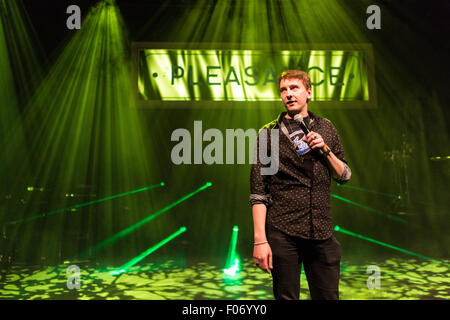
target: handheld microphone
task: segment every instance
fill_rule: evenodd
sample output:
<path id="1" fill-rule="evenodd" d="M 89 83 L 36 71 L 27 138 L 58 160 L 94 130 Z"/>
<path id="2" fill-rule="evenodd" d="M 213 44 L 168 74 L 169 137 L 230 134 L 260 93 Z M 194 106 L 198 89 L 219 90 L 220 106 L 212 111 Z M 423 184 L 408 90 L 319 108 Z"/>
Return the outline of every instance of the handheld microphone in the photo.
<path id="1" fill-rule="evenodd" d="M 303 131 L 304 131 L 305 135 L 309 134 L 310 131 L 309 130 L 306 126 L 303 120 L 303 119 L 302 115 L 298 114 L 296 114 L 293 119 L 298 123 Z"/>
<path id="2" fill-rule="evenodd" d="M 302 115 L 298 114 L 296 114 L 293 119 L 298 123 L 300 127 L 303 131 L 305 134 L 305 136 L 309 134 L 310 130 L 307 127 L 303 120 L 303 119 Z M 319 150 L 318 148 L 318 150 L 321 155 L 324 155 L 324 152 L 321 147 Z"/>

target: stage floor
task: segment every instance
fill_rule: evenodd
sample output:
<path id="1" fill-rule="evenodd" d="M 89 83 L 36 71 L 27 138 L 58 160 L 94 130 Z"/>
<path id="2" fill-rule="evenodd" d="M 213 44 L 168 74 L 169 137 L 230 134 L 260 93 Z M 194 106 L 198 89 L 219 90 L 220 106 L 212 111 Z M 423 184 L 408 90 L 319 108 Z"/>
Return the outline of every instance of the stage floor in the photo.
<path id="1" fill-rule="evenodd" d="M 68 263 L 52 267 L 35 267 L 13 266 L 1 269 L 0 284 L 0 299 L 45 299 L 58 300 L 62 299 L 105 300 L 113 299 L 136 300 L 170 300 L 174 299 L 179 300 L 234 300 L 238 299 L 261 300 L 273 300 L 270 275 L 261 271 L 254 266 L 252 259 L 244 259 L 240 271 L 233 277 L 223 274 L 223 267 L 204 261 L 198 261 L 189 265 L 184 262 L 169 260 L 163 263 L 146 262 L 129 269 L 129 271 L 116 277 L 110 273 L 114 268 L 103 268 L 86 264 L 80 264 L 80 289 L 67 289 L 68 276 L 67 271 Z M 450 299 L 450 278 L 449 261 L 443 264 L 422 260 L 393 258 L 361 264 L 352 264 L 348 261 L 341 261 L 340 299 L 345 300 L 363 300 Z M 368 265 L 377 265 L 380 269 L 380 288 L 368 289 L 367 280 L 372 274 L 367 273 Z M 306 277 L 302 272 L 300 299 L 310 299 Z"/>

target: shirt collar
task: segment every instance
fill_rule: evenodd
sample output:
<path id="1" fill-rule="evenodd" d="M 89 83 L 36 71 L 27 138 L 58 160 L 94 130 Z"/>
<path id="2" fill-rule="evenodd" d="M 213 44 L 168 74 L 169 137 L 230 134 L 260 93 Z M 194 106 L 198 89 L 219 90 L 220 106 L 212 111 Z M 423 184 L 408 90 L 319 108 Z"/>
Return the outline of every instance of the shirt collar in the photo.
<path id="1" fill-rule="evenodd" d="M 308 110 L 308 114 L 310 121 L 309 125 L 311 128 L 315 122 L 316 118 L 317 118 L 315 114 Z M 280 123 L 284 117 L 287 113 L 285 110 L 283 113 L 282 111 L 279 115 L 275 125 L 273 128 L 278 127 Z"/>

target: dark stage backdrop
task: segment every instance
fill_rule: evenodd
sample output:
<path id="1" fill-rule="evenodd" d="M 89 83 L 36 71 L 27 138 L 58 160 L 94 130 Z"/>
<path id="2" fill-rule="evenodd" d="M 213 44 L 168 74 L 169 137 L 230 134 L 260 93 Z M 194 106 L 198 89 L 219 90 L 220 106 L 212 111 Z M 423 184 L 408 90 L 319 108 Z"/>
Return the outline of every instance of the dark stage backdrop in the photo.
<path id="1" fill-rule="evenodd" d="M 1 192 L 4 247 L 20 262 L 55 261 L 69 259 L 171 204 L 211 181 L 211 185 L 89 257 L 94 260 L 116 265 L 140 253 L 183 226 L 188 229 L 184 234 L 157 252 L 160 257 L 207 257 L 225 263 L 233 226 L 239 226 L 237 252 L 243 257 L 252 257 L 253 231 L 249 192 L 249 164 L 174 164 L 170 156 L 175 143 L 170 137 L 175 129 L 184 128 L 193 134 L 195 121 L 202 121 L 203 129 L 258 129 L 275 118 L 283 109 L 282 100 L 261 106 L 256 102 L 229 104 L 219 101 L 201 101 L 142 106 L 135 99 L 137 82 L 133 75 L 132 42 L 177 44 L 180 48 L 191 49 L 203 44 L 220 49 L 235 48 L 245 49 L 260 45 L 285 44 L 288 50 L 297 45 L 327 44 L 332 46 L 370 44 L 373 55 L 373 73 L 376 104 L 373 108 L 323 106 L 312 100 L 309 110 L 332 121 L 340 135 L 353 176 L 347 187 L 332 184 L 332 206 L 334 223 L 352 232 L 438 259 L 449 258 L 448 212 L 449 206 L 447 183 L 450 175 L 450 160 L 435 159 L 450 155 L 448 132 L 449 83 L 447 1 L 433 1 L 424 6 L 422 1 L 202 1 L 43 1 L 17 0 L 20 15 L 2 14 L 4 54 L 9 56 L 4 89 L 3 137 Z M 338 232 L 344 257 L 361 260 L 394 254 L 393 250 Z M 376 3 L 381 9 L 381 30 L 368 30 L 366 7 Z M 81 7 L 81 30 L 68 30 L 66 8 L 73 4 Z M 79 204 L 158 184 L 163 181 L 163 186 L 79 208 L 71 208 Z M 22 220 L 62 208 L 72 209 L 28 221 Z"/>

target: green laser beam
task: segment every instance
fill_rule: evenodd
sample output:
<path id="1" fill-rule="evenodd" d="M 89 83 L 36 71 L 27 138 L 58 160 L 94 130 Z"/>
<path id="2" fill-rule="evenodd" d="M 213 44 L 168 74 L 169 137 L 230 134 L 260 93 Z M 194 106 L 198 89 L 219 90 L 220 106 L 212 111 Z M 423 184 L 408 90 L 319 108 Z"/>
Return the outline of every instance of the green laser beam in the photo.
<path id="1" fill-rule="evenodd" d="M 434 157 L 430 157 L 429 159 L 433 161 L 439 161 L 446 160 L 450 160 L 450 156 L 438 156 Z"/>
<path id="2" fill-rule="evenodd" d="M 127 269 L 128 269 L 136 264 L 158 249 L 178 236 L 187 230 L 184 226 L 174 233 L 148 249 L 137 256 L 130 260 L 120 267 L 112 272 L 113 275 L 118 275 L 127 271 Z"/>
<path id="3" fill-rule="evenodd" d="M 231 267 L 235 264 L 235 259 L 236 249 L 238 234 L 238 226 L 234 226 L 233 229 L 230 241 L 227 259 L 226 262 L 226 269 L 230 268 Z"/>
<path id="4" fill-rule="evenodd" d="M 394 250 L 398 251 L 418 257 L 422 259 L 431 261 L 446 265 L 446 266 L 450 266 L 450 264 L 441 261 L 416 253 L 385 243 L 353 232 L 340 227 L 340 226 L 336 225 L 334 229 L 336 231 L 349 235 L 368 241 L 376 244 L 390 248 Z"/>
<path id="5" fill-rule="evenodd" d="M 358 207 L 377 214 L 382 215 L 390 219 L 401 223 L 405 224 L 409 223 L 405 220 L 400 218 L 386 213 L 375 209 L 364 205 L 353 201 L 342 197 L 335 194 L 331 194 L 331 196 L 335 198 L 343 201 L 349 203 Z"/>
<path id="6" fill-rule="evenodd" d="M 79 255 L 79 257 L 83 257 L 88 253 L 92 254 L 107 246 L 112 244 L 121 238 L 126 236 L 144 225 L 154 219 L 158 216 L 190 198 L 196 194 L 202 191 L 211 186 L 212 186 L 212 182 L 207 182 L 206 184 L 196 190 L 185 196 L 172 203 L 158 211 L 150 215 L 136 223 L 110 237 L 91 248 L 86 250 Z"/>
<path id="7" fill-rule="evenodd" d="M 22 222 L 22 223 L 27 222 L 59 213 L 83 207 L 102 202 L 110 200 L 132 194 L 144 191 L 155 188 L 160 186 L 164 186 L 164 182 L 160 182 L 162 183 L 130 191 L 116 195 L 111 196 L 79 204 L 66 208 L 59 209 L 30 217 L 23 219 L 13 221 L 6 224 L 14 224 Z"/>
<path id="8" fill-rule="evenodd" d="M 346 184 L 341 184 L 337 183 L 338 188 L 339 187 L 351 189 L 355 190 L 362 191 L 375 194 L 389 197 L 394 198 L 398 198 L 398 195 L 394 194 L 381 192 L 373 190 L 355 186 L 350 185 Z"/>

